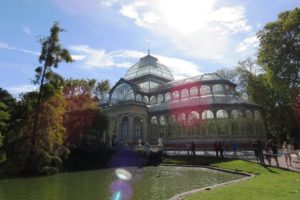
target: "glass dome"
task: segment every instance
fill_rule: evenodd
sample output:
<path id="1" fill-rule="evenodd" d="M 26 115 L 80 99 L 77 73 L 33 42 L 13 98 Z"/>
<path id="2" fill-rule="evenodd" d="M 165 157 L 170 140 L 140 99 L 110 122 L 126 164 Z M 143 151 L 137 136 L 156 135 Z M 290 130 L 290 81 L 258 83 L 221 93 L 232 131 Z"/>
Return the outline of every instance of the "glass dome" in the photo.
<path id="1" fill-rule="evenodd" d="M 127 83 L 123 83 L 119 85 L 118 85 L 113 92 L 112 96 L 111 97 L 111 103 L 116 103 L 124 101 L 134 100 L 134 92 L 130 85 L 126 84 Z"/>
<path id="2" fill-rule="evenodd" d="M 158 77 L 169 80 L 174 80 L 173 76 L 170 70 L 164 65 L 159 63 L 157 58 L 154 57 L 150 55 L 148 55 L 146 56 L 141 58 L 140 61 L 131 67 L 129 69 L 126 74 L 124 78 L 128 80 L 130 80 L 146 75 L 151 74 Z"/>

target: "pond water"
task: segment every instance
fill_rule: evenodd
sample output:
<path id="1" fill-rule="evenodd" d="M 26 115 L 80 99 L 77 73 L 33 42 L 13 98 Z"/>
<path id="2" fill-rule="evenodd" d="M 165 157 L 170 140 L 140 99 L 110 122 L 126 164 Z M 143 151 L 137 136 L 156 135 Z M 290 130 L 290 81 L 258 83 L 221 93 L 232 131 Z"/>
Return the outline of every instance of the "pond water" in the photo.
<path id="1" fill-rule="evenodd" d="M 134 200 L 162 200 L 167 199 L 178 193 L 184 192 L 190 190 L 241 178 L 244 176 L 202 168 L 184 167 L 179 167 L 159 166 L 157 167 L 150 167 L 138 168 L 130 167 L 124 168 L 132 174 L 131 180 L 122 180 L 118 178 L 113 168 L 90 171 L 63 173 L 54 176 L 25 178 L 4 179 L 0 180 L 0 199 L 3 200 L 125 200 L 129 199 Z"/>

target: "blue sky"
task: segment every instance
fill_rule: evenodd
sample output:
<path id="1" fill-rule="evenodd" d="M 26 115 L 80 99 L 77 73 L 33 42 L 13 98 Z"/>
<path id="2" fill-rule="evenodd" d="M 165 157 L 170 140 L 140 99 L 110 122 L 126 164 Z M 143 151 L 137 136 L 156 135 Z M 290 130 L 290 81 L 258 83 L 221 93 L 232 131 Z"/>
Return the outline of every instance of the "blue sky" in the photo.
<path id="1" fill-rule="evenodd" d="M 300 0 L 189 0 L 42 0 L 2 0 L 0 8 L 0 87 L 5 88 L 15 95 L 20 92 L 29 91 L 35 87 L 30 83 L 34 76 L 34 69 L 39 65 L 38 58 L 41 47 L 37 41 L 40 36 L 49 36 L 49 30 L 55 20 L 68 31 L 61 34 L 61 43 L 70 51 L 76 62 L 69 64 L 62 63 L 57 70 L 64 78 L 95 78 L 99 80 L 108 79 L 113 83 L 126 74 L 127 69 L 145 55 L 150 45 L 151 54 L 158 57 L 159 61 L 170 68 L 176 79 L 192 76 L 207 72 L 213 72 L 218 69 L 234 67 L 238 61 L 254 55 L 259 44 L 255 34 L 268 22 L 276 20 L 278 13 L 300 7 Z"/>

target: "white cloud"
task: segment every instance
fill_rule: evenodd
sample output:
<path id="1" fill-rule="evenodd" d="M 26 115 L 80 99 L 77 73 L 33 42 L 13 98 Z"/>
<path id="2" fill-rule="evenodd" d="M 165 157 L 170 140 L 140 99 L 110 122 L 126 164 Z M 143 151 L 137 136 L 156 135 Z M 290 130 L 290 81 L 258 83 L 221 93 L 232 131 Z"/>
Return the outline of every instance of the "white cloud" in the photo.
<path id="1" fill-rule="evenodd" d="M 85 68 L 89 69 L 104 68 L 108 69 L 109 68 L 117 68 L 115 67 L 124 68 L 128 68 L 134 64 L 138 62 L 141 57 L 145 56 L 145 53 L 143 52 L 131 50 L 121 50 L 108 52 L 103 49 L 94 49 L 86 45 L 74 45 L 69 47 L 70 50 L 76 53 L 77 57 L 81 58 L 77 61 L 81 62 Z M 169 67 L 171 71 L 176 79 L 188 77 L 197 75 L 201 73 L 197 65 L 189 61 L 177 58 L 159 55 L 154 54 L 153 56 L 157 57 L 159 61 Z"/>
<path id="2" fill-rule="evenodd" d="M 0 42 L 0 49 L 14 50 L 19 51 L 30 54 L 35 55 L 40 55 L 40 53 L 38 52 L 25 49 L 14 47 L 9 45 L 9 44 L 2 42 Z"/>
<path id="3" fill-rule="evenodd" d="M 107 6 L 111 6 L 115 4 L 115 3 L 119 1 L 117 0 L 101 0 L 102 5 Z"/>
<path id="4" fill-rule="evenodd" d="M 168 66 L 174 76 L 175 79 L 178 80 L 184 78 L 195 76 L 203 73 L 201 71 L 200 73 L 199 67 L 195 64 L 189 61 L 172 57 L 163 56 L 159 55 L 153 55 L 156 56 L 158 58 L 159 62 L 160 62 L 165 65 Z"/>
<path id="5" fill-rule="evenodd" d="M 134 20 L 135 24 L 142 27 L 148 28 L 157 34 L 172 42 L 177 48 L 186 54 L 199 58 L 214 59 L 219 58 L 226 55 L 228 51 L 232 51 L 235 46 L 233 38 L 235 34 L 248 33 L 252 28 L 248 23 L 245 16 L 246 8 L 242 6 L 230 6 L 216 7 L 218 0 L 208 0 L 204 1 L 194 0 L 163 0 L 165 1 L 154 0 L 148 1 L 134 0 L 127 4 L 122 5 L 120 11 L 122 15 Z"/>
<path id="6" fill-rule="evenodd" d="M 31 30 L 29 26 L 23 26 L 22 29 L 26 34 L 31 34 Z"/>
<path id="7" fill-rule="evenodd" d="M 83 55 L 71 55 L 72 59 L 75 61 L 81 61 L 85 59 L 87 57 Z"/>
<path id="8" fill-rule="evenodd" d="M 144 12 L 140 12 L 139 9 L 142 8 L 147 5 L 145 1 L 134 1 L 133 3 L 126 5 L 125 5 L 120 9 L 120 13 L 125 16 L 130 18 L 134 20 L 136 24 L 137 25 L 145 27 L 149 27 L 149 28 L 154 24 L 158 22 L 159 18 L 154 12 L 148 12 L 150 11 Z"/>
<path id="9" fill-rule="evenodd" d="M 18 96 L 19 94 L 28 92 L 37 90 L 37 86 L 33 85 L 17 85 L 19 86 L 15 86 L 7 88 L 7 89 L 9 92 L 10 93 L 15 96 Z"/>
<path id="10" fill-rule="evenodd" d="M 11 49 L 11 47 L 6 43 L 0 42 L 0 49 Z"/>
<path id="11" fill-rule="evenodd" d="M 259 40 L 256 35 L 251 35 L 253 36 L 250 36 L 246 38 L 241 42 L 238 45 L 236 51 L 239 52 L 243 52 L 249 50 L 251 50 L 257 48 L 259 44 Z"/>

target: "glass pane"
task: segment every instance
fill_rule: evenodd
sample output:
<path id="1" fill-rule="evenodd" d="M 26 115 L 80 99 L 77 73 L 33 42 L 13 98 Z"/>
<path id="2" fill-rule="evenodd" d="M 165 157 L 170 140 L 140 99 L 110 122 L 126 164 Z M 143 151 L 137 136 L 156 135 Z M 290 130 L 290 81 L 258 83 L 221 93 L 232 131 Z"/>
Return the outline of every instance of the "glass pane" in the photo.
<path id="1" fill-rule="evenodd" d="M 187 89 L 183 89 L 181 92 L 181 99 L 184 99 L 189 97 L 189 94 Z"/>
<path id="2" fill-rule="evenodd" d="M 160 125 L 166 125 L 166 121 L 164 116 L 162 114 L 159 119 Z"/>
<path id="3" fill-rule="evenodd" d="M 246 110 L 245 113 L 246 118 L 251 119 L 253 119 L 253 115 L 251 111 L 250 110 Z"/>
<path id="4" fill-rule="evenodd" d="M 156 104 L 156 97 L 155 96 L 151 96 L 150 101 L 150 103 L 151 105 Z"/>
<path id="5" fill-rule="evenodd" d="M 202 119 L 213 119 L 214 117 L 214 115 L 212 111 L 210 110 L 206 110 L 202 112 Z"/>
<path id="6" fill-rule="evenodd" d="M 178 91 L 174 91 L 173 94 L 173 100 L 179 100 L 179 98 L 180 96 Z"/>
<path id="7" fill-rule="evenodd" d="M 235 109 L 231 111 L 231 117 L 234 118 L 238 118 L 242 117 L 242 112 L 240 110 L 236 109 Z"/>
<path id="8" fill-rule="evenodd" d="M 163 101 L 163 95 L 161 94 L 159 94 L 157 98 L 157 103 L 162 103 Z"/>
<path id="9" fill-rule="evenodd" d="M 218 110 L 216 114 L 216 117 L 219 118 L 228 118 L 228 112 L 226 110 L 222 109 L 220 110 Z"/>
<path id="10" fill-rule="evenodd" d="M 223 88 L 221 84 L 216 84 L 218 85 L 214 85 L 213 88 L 213 94 L 224 94 L 224 92 Z"/>
<path id="11" fill-rule="evenodd" d="M 193 97 L 198 95 L 198 88 L 196 87 L 192 87 L 190 90 L 190 97 Z"/>
<path id="12" fill-rule="evenodd" d="M 144 96 L 143 98 L 143 102 L 147 104 L 149 104 L 149 100 L 148 96 Z"/>
<path id="13" fill-rule="evenodd" d="M 156 116 L 153 116 L 151 119 L 151 123 L 154 124 L 158 124 L 158 121 Z"/>
<path id="14" fill-rule="evenodd" d="M 169 92 L 165 94 L 165 101 L 170 101 L 171 99 L 171 93 Z"/>
<path id="15" fill-rule="evenodd" d="M 254 116 L 255 120 L 261 120 L 262 118 L 261 114 L 257 109 L 254 113 Z"/>
<path id="16" fill-rule="evenodd" d="M 202 85 L 204 86 L 201 86 L 200 91 L 201 95 L 207 95 L 211 94 L 210 87 L 206 85 Z"/>
<path id="17" fill-rule="evenodd" d="M 127 84 L 127 83 L 123 83 L 119 85 L 118 85 L 113 92 L 111 99 L 111 103 L 116 103 L 128 100 L 134 100 L 134 92 L 130 85 Z"/>

